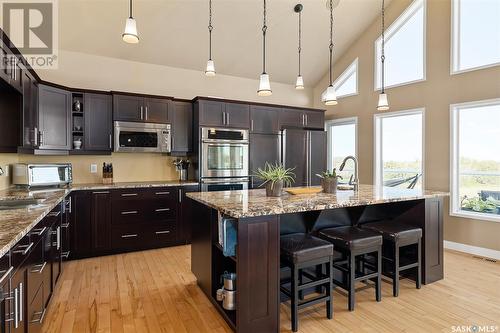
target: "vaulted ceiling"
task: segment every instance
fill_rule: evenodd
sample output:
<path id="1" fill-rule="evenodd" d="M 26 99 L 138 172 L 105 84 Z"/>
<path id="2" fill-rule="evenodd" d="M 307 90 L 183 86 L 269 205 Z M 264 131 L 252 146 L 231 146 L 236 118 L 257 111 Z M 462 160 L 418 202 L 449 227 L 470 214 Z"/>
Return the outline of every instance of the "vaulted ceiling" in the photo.
<path id="1" fill-rule="evenodd" d="M 125 21 L 128 16 L 128 0 L 59 0 L 59 45 L 61 49 L 129 60 L 195 70 L 203 70 L 208 56 L 208 0 L 134 0 L 134 16 L 137 21 L 140 43 L 136 45 L 124 43 L 121 39 Z M 272 81 L 293 84 L 297 73 L 297 14 L 292 10 L 296 3 L 303 3 L 302 72 L 306 85 L 314 85 L 328 70 L 329 16 L 327 0 L 268 0 L 268 44 L 267 69 Z M 262 69 L 262 0 L 213 0 L 213 58 L 216 65 L 217 73 L 248 78 L 257 79 Z M 334 29 L 335 55 L 341 54 L 380 13 L 380 0 L 341 0 L 334 14 Z"/>

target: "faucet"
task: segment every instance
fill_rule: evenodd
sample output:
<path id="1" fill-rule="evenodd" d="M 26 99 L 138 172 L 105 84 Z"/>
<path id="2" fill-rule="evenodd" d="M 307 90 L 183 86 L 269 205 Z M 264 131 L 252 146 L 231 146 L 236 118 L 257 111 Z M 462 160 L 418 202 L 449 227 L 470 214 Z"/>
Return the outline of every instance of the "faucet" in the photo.
<path id="1" fill-rule="evenodd" d="M 346 163 L 349 159 L 353 160 L 355 169 L 354 172 L 354 180 L 352 174 L 349 181 L 349 185 L 353 185 L 354 191 L 358 191 L 359 187 L 358 170 L 358 162 L 356 157 L 352 156 L 347 156 L 342 162 L 339 168 L 339 171 L 342 171 L 344 168 Z"/>

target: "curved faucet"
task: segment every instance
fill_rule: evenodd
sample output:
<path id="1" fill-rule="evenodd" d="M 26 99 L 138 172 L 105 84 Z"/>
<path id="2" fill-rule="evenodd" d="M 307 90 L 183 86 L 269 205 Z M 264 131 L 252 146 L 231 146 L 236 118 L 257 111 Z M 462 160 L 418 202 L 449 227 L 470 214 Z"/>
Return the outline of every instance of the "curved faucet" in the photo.
<path id="1" fill-rule="evenodd" d="M 359 187 L 358 170 L 358 162 L 356 157 L 350 155 L 345 158 L 344 159 L 341 164 L 339 168 L 339 171 L 342 171 L 344 168 L 346 163 L 349 159 L 353 160 L 355 169 L 354 172 L 354 180 L 352 174 L 349 181 L 349 185 L 353 185 L 354 191 L 358 191 Z"/>

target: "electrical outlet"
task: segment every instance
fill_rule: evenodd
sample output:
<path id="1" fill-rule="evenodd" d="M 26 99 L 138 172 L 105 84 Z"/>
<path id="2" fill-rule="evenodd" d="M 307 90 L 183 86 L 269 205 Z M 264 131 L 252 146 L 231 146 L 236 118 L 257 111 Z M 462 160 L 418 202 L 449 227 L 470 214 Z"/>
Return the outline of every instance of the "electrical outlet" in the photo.
<path id="1" fill-rule="evenodd" d="M 2 165 L 4 166 L 0 166 L 1 170 L 0 175 L 0 177 L 5 177 L 9 176 L 9 165 Z"/>
<path id="2" fill-rule="evenodd" d="M 90 167 L 90 172 L 93 173 L 97 173 L 97 164 L 91 164 Z"/>

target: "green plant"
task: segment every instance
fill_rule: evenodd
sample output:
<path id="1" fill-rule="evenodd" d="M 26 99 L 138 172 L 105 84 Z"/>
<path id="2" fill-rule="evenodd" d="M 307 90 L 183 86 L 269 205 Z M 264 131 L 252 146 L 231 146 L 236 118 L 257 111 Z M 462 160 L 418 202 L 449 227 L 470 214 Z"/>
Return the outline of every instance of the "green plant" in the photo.
<path id="1" fill-rule="evenodd" d="M 333 168 L 333 170 L 331 172 L 327 170 L 323 172 L 320 174 L 316 174 L 316 176 L 326 180 L 338 179 L 342 179 L 342 176 L 336 174 L 336 168 Z"/>
<path id="2" fill-rule="evenodd" d="M 466 195 L 461 202 L 461 207 L 465 209 L 467 209 L 478 212 L 491 212 L 496 210 L 500 203 L 496 200 L 488 198 L 487 200 L 483 200 L 479 197 L 469 198 Z"/>
<path id="3" fill-rule="evenodd" d="M 290 186 L 295 180 L 295 175 L 292 171 L 296 168 L 286 168 L 279 163 L 273 164 L 266 162 L 264 169 L 258 168 L 254 175 L 265 182 L 261 186 L 270 182 L 271 184 L 271 189 L 273 189 L 275 182 L 282 181 L 285 186 Z"/>

